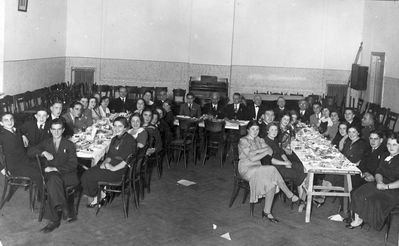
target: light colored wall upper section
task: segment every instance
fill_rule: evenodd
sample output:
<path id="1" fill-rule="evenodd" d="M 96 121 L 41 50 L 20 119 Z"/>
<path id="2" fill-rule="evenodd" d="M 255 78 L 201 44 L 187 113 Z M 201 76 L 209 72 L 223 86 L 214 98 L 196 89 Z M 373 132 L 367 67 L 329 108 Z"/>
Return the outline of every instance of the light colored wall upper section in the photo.
<path id="1" fill-rule="evenodd" d="M 53 57 L 64 57 L 66 45 L 66 0 L 36 0 L 28 2 L 28 12 L 23 12 L 17 11 L 17 1 L 5 0 L 5 7 L 6 12 L 5 17 L 5 26 L 4 39 L 5 52 L 4 57 L 6 61 Z"/>
<path id="2" fill-rule="evenodd" d="M 399 78 L 399 46 L 398 42 L 399 38 L 399 30 L 398 26 L 399 20 L 399 3 L 390 1 L 366 1 L 365 5 L 364 22 L 364 47 L 362 59 L 362 64 L 366 66 L 370 66 L 370 55 L 372 51 L 377 52 L 386 52 L 385 69 L 385 76 Z"/>
<path id="3" fill-rule="evenodd" d="M 185 62 L 203 64 L 230 65 L 233 22 L 235 23 L 233 64 L 238 65 L 310 68 L 349 69 L 361 39 L 363 18 L 364 0 L 283 0 L 275 1 L 253 0 L 236 0 L 236 13 L 234 19 L 234 0 L 119 0 L 117 4 L 110 0 L 68 0 L 67 48 L 66 56 L 74 56 L 142 60 Z"/>
<path id="4" fill-rule="evenodd" d="M 236 32 L 234 42 L 234 64 L 243 65 L 282 67 L 315 68 L 342 69 L 349 69 L 361 39 L 364 0 L 352 0 L 348 1 L 340 0 L 321 0 L 317 1 L 311 0 L 290 0 L 270 1 L 256 0 L 250 1 L 238 0 L 236 18 Z"/>

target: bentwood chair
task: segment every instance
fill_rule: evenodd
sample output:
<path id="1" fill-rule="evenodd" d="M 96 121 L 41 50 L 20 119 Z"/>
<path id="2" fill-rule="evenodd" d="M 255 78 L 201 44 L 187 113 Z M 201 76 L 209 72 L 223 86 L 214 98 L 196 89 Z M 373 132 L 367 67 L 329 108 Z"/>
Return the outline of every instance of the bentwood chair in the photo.
<path id="1" fill-rule="evenodd" d="M 244 194 L 243 198 L 242 203 L 245 203 L 246 200 L 249 193 L 250 193 L 250 189 L 249 182 L 241 178 L 241 177 L 238 171 L 238 159 L 234 158 L 236 159 L 233 159 L 233 168 L 234 174 L 233 179 L 234 177 L 233 184 L 233 189 L 229 204 L 230 209 L 231 208 L 241 189 L 244 190 Z M 253 216 L 254 208 L 255 203 L 250 203 L 250 215 Z"/>
<path id="2" fill-rule="evenodd" d="M 130 196 L 133 192 L 131 190 L 132 186 L 130 178 L 134 176 L 133 172 L 136 171 L 134 161 L 133 155 L 130 155 L 127 159 L 127 167 L 125 173 L 122 177 L 120 181 L 112 182 L 100 181 L 97 183 L 99 191 L 97 195 L 98 207 L 97 205 L 96 215 L 98 214 L 102 205 L 100 204 L 101 198 L 101 192 L 103 192 L 109 196 L 109 203 L 111 203 L 115 197 L 116 194 L 120 194 L 122 199 L 122 206 L 125 219 L 129 218 L 128 217 L 129 205 L 130 200 Z M 138 196 L 134 196 L 135 199 Z"/>
<path id="3" fill-rule="evenodd" d="M 390 230 L 392 223 L 393 217 L 398 217 L 399 215 L 399 204 L 397 204 L 395 208 L 392 210 L 391 211 L 388 216 L 386 222 L 386 231 L 384 241 L 386 245 L 388 238 Z M 398 239 L 398 246 L 399 244 L 399 228 L 398 231 L 398 236 L 397 241 Z M 398 224 L 397 222 L 396 224 Z"/>
<path id="4" fill-rule="evenodd" d="M 77 216 L 81 197 L 82 195 L 82 189 L 79 183 L 78 185 L 70 186 L 65 187 L 65 195 L 67 203 L 67 207 L 66 209 L 71 212 L 74 216 Z M 43 218 L 45 206 L 45 203 L 48 195 L 47 191 L 47 187 L 44 176 L 43 169 L 42 161 L 38 155 L 36 155 L 36 158 L 37 164 L 39 168 L 42 179 L 42 189 L 40 192 L 41 196 L 40 197 L 41 201 L 40 203 L 38 221 L 41 222 Z M 75 204 L 75 195 L 77 197 L 77 201 Z M 70 218 L 68 219 L 72 219 L 74 218 Z M 65 216 L 64 219 L 66 219 Z"/>
<path id="5" fill-rule="evenodd" d="M 385 127 L 392 131 L 396 130 L 395 129 L 395 127 L 399 117 L 399 114 L 391 111 L 392 112 L 389 112 L 385 123 Z"/>
<path id="6" fill-rule="evenodd" d="M 225 140 L 224 142 L 225 136 L 224 134 L 225 130 L 225 121 L 219 121 L 205 120 L 205 149 L 202 164 L 204 166 L 207 158 L 209 158 L 209 153 L 212 149 L 213 150 L 220 153 L 220 165 L 222 168 L 223 164 L 223 155 Z"/>
<path id="7" fill-rule="evenodd" d="M 180 138 L 172 141 L 171 142 L 168 148 L 167 153 L 168 158 L 173 155 L 175 151 L 179 151 L 178 152 L 177 164 L 178 162 L 179 164 L 181 155 L 183 154 L 184 161 L 186 169 L 188 166 L 188 161 L 187 152 L 192 151 L 193 155 L 194 165 L 196 165 L 196 138 L 198 127 L 198 122 L 190 119 L 179 119 Z"/>
<path id="8" fill-rule="evenodd" d="M 19 187 L 22 187 L 26 189 L 24 190 L 29 190 L 29 206 L 32 211 L 33 212 L 35 204 L 35 200 L 36 192 L 37 191 L 36 186 L 31 179 L 32 178 L 20 176 L 14 176 L 9 172 L 7 167 L 7 163 L 4 155 L 3 148 L 0 144 L 0 163 L 5 169 L 5 179 L 3 191 L 1 198 L 0 205 L 0 210 L 1 210 L 6 202 L 10 201 L 13 195 Z M 7 193 L 8 190 L 8 195 Z"/>

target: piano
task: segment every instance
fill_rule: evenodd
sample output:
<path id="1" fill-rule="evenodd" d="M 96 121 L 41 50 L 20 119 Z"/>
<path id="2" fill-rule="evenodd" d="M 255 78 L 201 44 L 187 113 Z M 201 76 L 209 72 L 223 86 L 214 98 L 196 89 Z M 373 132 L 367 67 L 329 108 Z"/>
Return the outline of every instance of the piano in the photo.
<path id="1" fill-rule="evenodd" d="M 228 95 L 228 78 L 219 78 L 215 76 L 203 75 L 199 77 L 190 77 L 189 86 L 189 91 L 193 93 L 202 106 L 206 103 L 210 102 L 210 99 L 213 92 L 219 92 L 222 101 L 226 102 Z"/>

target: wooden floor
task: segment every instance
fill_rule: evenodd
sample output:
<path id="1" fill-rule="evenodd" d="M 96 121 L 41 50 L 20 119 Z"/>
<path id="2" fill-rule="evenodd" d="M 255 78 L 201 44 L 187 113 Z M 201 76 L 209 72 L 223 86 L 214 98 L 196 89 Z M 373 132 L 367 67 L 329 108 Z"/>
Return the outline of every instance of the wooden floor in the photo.
<path id="1" fill-rule="evenodd" d="M 323 207 L 313 209 L 311 220 L 308 224 L 304 222 L 304 213 L 298 213 L 297 209 L 291 210 L 288 204 L 279 199 L 274 203 L 273 214 L 282 221 L 276 225 L 261 219 L 261 205 L 255 205 L 255 216 L 250 218 L 248 200 L 246 204 L 241 203 L 242 193 L 230 209 L 228 204 L 232 189 L 232 166 L 227 164 L 221 169 L 212 157 L 205 167 L 199 166 L 190 166 L 186 170 L 182 165 L 165 170 L 163 178 L 159 179 L 154 175 L 151 193 L 146 196 L 139 210 L 131 209 L 129 218 L 124 220 L 119 197 L 113 203 L 103 208 L 97 217 L 94 210 L 85 207 L 86 201 L 82 199 L 78 220 L 72 224 L 62 223 L 61 227 L 50 234 L 39 233 L 39 229 L 44 226 L 45 222 L 37 223 L 37 213 L 31 213 L 27 205 L 28 193 L 22 190 L 18 191 L 9 203 L 1 210 L 0 225 L 0 240 L 3 245 L 119 245 L 273 245 L 294 245 L 298 246 L 321 245 L 384 245 L 384 230 L 380 232 L 372 230 L 361 229 L 349 230 L 345 228 L 343 223 L 330 221 L 326 218 L 337 211 L 338 203 L 333 203 L 329 198 Z M 395 219 L 388 245 L 396 245 L 399 218 Z M 189 187 L 182 186 L 175 183 L 184 178 L 198 183 Z M 230 233 L 231 241 L 219 236 Z M 0 177 L 0 188 L 2 191 L 4 178 Z M 213 229 L 213 223 L 218 227 Z"/>

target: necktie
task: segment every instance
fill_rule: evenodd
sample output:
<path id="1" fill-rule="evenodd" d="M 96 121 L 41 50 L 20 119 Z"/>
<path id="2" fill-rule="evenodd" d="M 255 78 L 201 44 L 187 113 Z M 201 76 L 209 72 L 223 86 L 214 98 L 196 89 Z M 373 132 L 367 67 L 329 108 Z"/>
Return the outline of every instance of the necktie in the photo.
<path id="1" fill-rule="evenodd" d="M 125 103 L 125 98 L 121 98 L 123 103 Z"/>
<path id="2" fill-rule="evenodd" d="M 189 104 L 189 109 L 191 112 L 192 108 L 192 104 Z"/>
<path id="3" fill-rule="evenodd" d="M 54 141 L 54 146 L 57 153 L 59 146 L 59 141 Z"/>
<path id="4" fill-rule="evenodd" d="M 217 109 L 215 104 L 213 107 L 214 112 L 215 111 L 217 110 Z"/>

